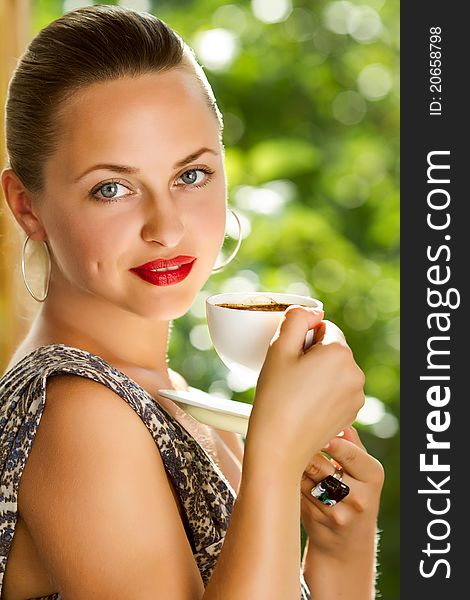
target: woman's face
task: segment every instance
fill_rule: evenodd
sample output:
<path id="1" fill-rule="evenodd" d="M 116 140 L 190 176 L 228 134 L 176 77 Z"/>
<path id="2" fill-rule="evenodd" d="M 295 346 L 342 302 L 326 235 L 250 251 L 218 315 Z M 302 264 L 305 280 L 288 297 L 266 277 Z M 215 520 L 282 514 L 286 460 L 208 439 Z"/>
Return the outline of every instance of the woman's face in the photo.
<path id="1" fill-rule="evenodd" d="M 53 255 L 52 294 L 55 287 L 90 294 L 140 316 L 165 320 L 170 320 L 184 314 L 209 276 L 223 242 L 226 216 L 226 182 L 223 157 L 217 120 L 205 102 L 197 80 L 189 72 L 173 70 L 167 72 L 91 85 L 78 93 L 67 104 L 62 118 L 58 151 L 45 165 L 46 187 L 44 198 L 36 207 L 47 234 L 48 243 Z M 143 279 L 130 269 L 160 258 L 169 259 L 180 255 L 196 257 L 191 270 L 186 278 L 170 285 L 156 285 Z M 121 172 L 109 165 L 126 167 Z"/>

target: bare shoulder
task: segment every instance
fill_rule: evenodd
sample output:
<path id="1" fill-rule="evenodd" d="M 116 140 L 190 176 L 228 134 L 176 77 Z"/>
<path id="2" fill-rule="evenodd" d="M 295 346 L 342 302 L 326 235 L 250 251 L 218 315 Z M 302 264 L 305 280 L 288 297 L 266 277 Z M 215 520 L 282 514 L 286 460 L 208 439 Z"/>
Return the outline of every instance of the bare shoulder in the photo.
<path id="1" fill-rule="evenodd" d="M 48 379 L 45 408 L 22 476 L 19 494 L 20 511 L 47 569 L 62 595 L 67 598 L 95 597 L 98 588 L 102 597 L 121 599 L 167 597 L 183 600 L 203 597 L 203 584 L 188 541 L 158 448 L 145 424 L 125 400 L 103 385 L 88 379 L 72 375 L 59 375 Z"/>

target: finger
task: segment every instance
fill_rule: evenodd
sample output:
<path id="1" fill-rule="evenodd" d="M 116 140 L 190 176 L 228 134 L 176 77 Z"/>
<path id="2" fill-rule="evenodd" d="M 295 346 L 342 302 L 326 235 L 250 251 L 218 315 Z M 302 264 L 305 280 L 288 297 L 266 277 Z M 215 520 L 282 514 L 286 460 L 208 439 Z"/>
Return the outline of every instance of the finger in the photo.
<path id="1" fill-rule="evenodd" d="M 281 350 L 283 354 L 290 354 L 298 357 L 299 351 L 303 351 L 303 347 L 308 330 L 316 327 L 321 323 L 324 313 L 322 309 L 315 309 L 308 307 L 302 307 L 298 305 L 292 305 L 287 308 L 282 317 L 274 335 L 270 343 L 270 348 L 277 350 Z"/>
<path id="2" fill-rule="evenodd" d="M 311 487 L 301 486 L 301 518 L 304 523 L 309 523 L 313 519 L 315 523 L 320 524 L 326 527 L 330 527 L 331 523 L 331 516 L 322 504 L 322 503 L 313 497 L 310 493 Z"/>
<path id="3" fill-rule="evenodd" d="M 304 471 L 302 477 L 302 481 L 307 475 L 313 483 L 317 483 L 328 476 L 336 473 L 335 467 L 342 469 L 342 465 L 339 465 L 336 460 L 331 460 L 319 452 L 314 457 L 307 467 Z M 343 479 L 345 477 L 343 472 Z"/>
<path id="4" fill-rule="evenodd" d="M 352 426 L 346 427 L 343 431 L 343 439 L 346 439 L 350 441 L 362 449 L 367 452 L 366 448 L 360 439 L 358 431 L 351 425 Z"/>
<path id="5" fill-rule="evenodd" d="M 346 341 L 344 334 L 340 328 L 334 323 L 328 320 L 323 320 L 321 327 L 318 329 L 317 336 L 316 344 L 327 345 L 333 343 L 339 343 L 344 346 L 349 347 Z"/>
<path id="6" fill-rule="evenodd" d="M 371 456 L 365 450 L 344 437 L 336 437 L 331 439 L 327 447 L 324 447 L 327 453 L 341 464 L 345 472 L 349 473 L 352 477 L 360 481 L 367 482 L 375 472 L 377 460 Z"/>
<path id="7" fill-rule="evenodd" d="M 321 343 L 325 335 L 326 327 L 326 323 L 323 319 L 317 327 L 315 332 L 314 343 L 315 344 Z"/>

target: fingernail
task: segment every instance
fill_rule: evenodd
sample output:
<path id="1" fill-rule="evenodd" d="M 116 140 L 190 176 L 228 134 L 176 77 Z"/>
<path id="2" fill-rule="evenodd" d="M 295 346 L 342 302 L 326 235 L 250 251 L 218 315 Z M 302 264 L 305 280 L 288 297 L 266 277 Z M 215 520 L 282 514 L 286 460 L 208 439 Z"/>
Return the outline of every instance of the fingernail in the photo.
<path id="1" fill-rule="evenodd" d="M 323 446 L 322 449 L 323 450 L 325 450 L 329 448 L 330 447 L 330 443 L 329 442 Z"/>

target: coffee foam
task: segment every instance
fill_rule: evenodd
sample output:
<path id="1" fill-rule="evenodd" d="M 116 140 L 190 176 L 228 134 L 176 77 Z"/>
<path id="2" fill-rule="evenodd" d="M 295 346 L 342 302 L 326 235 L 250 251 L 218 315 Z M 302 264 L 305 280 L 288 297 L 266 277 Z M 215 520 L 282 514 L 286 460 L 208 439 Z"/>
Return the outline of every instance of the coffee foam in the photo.
<path id="1" fill-rule="evenodd" d="M 257 305 L 274 304 L 281 304 L 272 298 L 268 296 L 261 296 L 259 295 L 255 297 L 248 297 L 243 299 L 243 301 L 240 301 L 239 304 Z"/>

